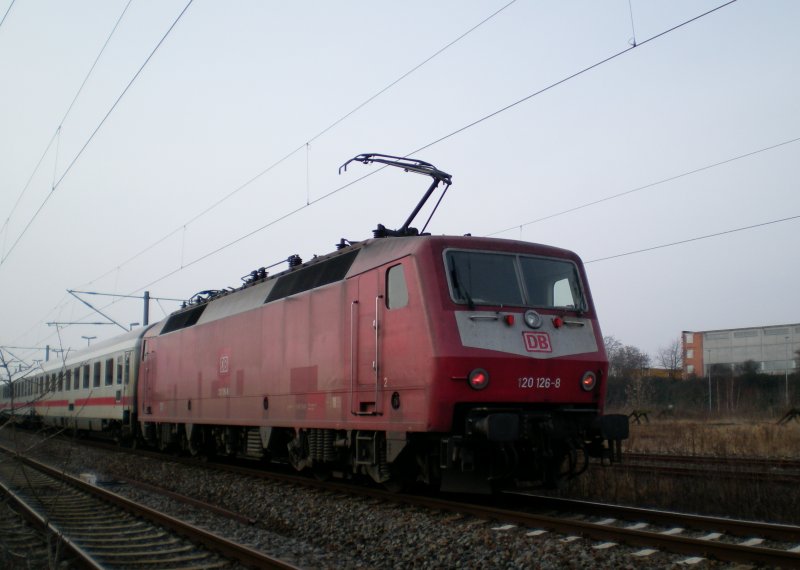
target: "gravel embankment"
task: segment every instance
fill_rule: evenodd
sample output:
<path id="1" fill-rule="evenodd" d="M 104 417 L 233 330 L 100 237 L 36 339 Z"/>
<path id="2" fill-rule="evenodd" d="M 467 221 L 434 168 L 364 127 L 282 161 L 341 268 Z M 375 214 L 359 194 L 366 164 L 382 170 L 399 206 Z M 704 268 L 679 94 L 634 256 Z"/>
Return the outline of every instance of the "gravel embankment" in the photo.
<path id="1" fill-rule="evenodd" d="M 24 433 L 16 432 L 17 444 L 25 443 L 22 447 L 35 446 L 39 455 L 75 474 L 94 473 L 100 482 L 127 478 L 154 484 L 225 508 L 256 520 L 255 525 L 248 525 L 126 485 L 112 486 L 112 490 L 227 537 L 305 568 L 657 568 L 683 567 L 677 563 L 687 557 L 658 553 L 646 558 L 636 558 L 630 554 L 638 549 L 619 545 L 608 549 L 593 549 L 598 543 L 583 538 L 564 543 L 565 536 L 549 533 L 534 537 L 526 535 L 532 529 L 514 528 L 500 531 L 496 522 L 355 498 L 223 473 L 199 466 L 188 466 L 118 453 L 108 453 L 61 440 L 42 441 Z M 0 441 L 7 441 L 13 434 L 2 428 Z M 718 565 L 705 561 L 691 567 L 705 568 Z"/>

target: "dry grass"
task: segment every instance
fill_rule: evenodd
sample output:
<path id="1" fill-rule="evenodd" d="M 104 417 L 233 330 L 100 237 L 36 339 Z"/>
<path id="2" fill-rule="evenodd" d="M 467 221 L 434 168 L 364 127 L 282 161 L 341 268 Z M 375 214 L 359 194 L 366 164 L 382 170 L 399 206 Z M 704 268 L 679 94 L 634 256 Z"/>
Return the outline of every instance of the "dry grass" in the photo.
<path id="1" fill-rule="evenodd" d="M 684 420 L 666 420 L 640 424 L 632 424 L 630 438 L 623 445 L 625 451 L 644 453 L 662 453 L 680 455 L 709 455 L 723 457 L 760 457 L 773 459 L 782 458 L 800 459 L 800 422 L 794 421 L 782 426 L 772 423 L 761 422 L 731 421 L 708 422 Z"/>
<path id="2" fill-rule="evenodd" d="M 593 469 L 570 483 L 558 494 L 562 496 L 711 515 L 800 524 L 800 495 L 794 485 L 774 481 L 768 475 L 756 481 L 720 475 L 715 477 L 678 477 L 666 475 L 656 467 L 646 472 L 632 472 L 621 468 Z M 739 421 L 711 422 L 680 420 L 666 420 L 631 426 L 631 438 L 623 445 L 624 451 L 684 455 L 708 455 L 720 457 L 800 458 L 800 423 L 796 422 L 783 426 L 768 423 Z"/>

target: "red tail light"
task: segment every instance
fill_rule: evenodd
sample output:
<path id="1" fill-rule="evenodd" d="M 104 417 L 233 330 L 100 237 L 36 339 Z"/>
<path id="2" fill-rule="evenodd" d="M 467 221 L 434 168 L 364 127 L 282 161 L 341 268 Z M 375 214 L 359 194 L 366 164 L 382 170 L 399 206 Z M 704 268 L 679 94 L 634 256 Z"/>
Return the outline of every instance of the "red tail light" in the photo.
<path id="1" fill-rule="evenodd" d="M 590 371 L 586 371 L 581 380 L 581 388 L 585 391 L 589 392 L 595 388 L 597 382 L 597 378 L 594 372 Z"/>
<path id="2" fill-rule="evenodd" d="M 489 376 L 488 372 L 482 369 L 478 368 L 473 370 L 469 375 L 468 380 L 470 387 L 476 390 L 483 390 L 488 386 L 489 382 Z"/>

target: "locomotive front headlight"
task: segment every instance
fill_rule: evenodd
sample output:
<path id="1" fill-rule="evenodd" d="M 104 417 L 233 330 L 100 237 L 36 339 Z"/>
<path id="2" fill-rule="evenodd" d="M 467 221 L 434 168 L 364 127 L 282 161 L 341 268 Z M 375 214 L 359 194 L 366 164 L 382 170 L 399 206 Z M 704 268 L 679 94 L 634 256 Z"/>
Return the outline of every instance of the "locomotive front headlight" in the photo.
<path id="1" fill-rule="evenodd" d="M 470 372 L 468 378 L 468 382 L 471 388 L 478 390 L 483 390 L 488 386 L 489 382 L 489 376 L 488 372 L 483 369 L 477 368 Z"/>
<path id="2" fill-rule="evenodd" d="M 532 310 L 527 310 L 524 315 L 524 320 L 526 324 L 529 328 L 536 329 L 540 328 L 543 324 L 543 320 L 541 316 L 536 311 Z"/>
<path id="3" fill-rule="evenodd" d="M 581 380 L 581 388 L 585 391 L 589 392 L 595 388 L 597 382 L 597 378 L 595 373 L 591 371 L 586 371 Z"/>

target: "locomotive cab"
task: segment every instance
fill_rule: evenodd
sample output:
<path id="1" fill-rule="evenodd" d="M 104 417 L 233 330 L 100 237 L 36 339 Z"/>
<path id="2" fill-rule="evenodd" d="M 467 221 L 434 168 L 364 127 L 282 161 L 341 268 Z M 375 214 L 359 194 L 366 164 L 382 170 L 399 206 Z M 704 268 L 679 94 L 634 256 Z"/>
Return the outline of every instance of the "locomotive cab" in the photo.
<path id="1" fill-rule="evenodd" d="M 598 325 L 581 262 L 573 253 L 555 248 L 510 241 L 460 237 L 441 248 L 442 286 L 447 292 L 443 311 L 451 314 L 450 357 L 444 359 L 442 375 L 449 380 L 436 385 L 441 399 L 452 403 L 448 435 L 440 437 L 439 463 L 442 489 L 454 491 L 490 490 L 500 485 L 520 484 L 553 487 L 585 471 L 590 456 L 610 462 L 620 457 L 620 441 L 628 436 L 627 416 L 602 416 L 608 365 Z"/>

